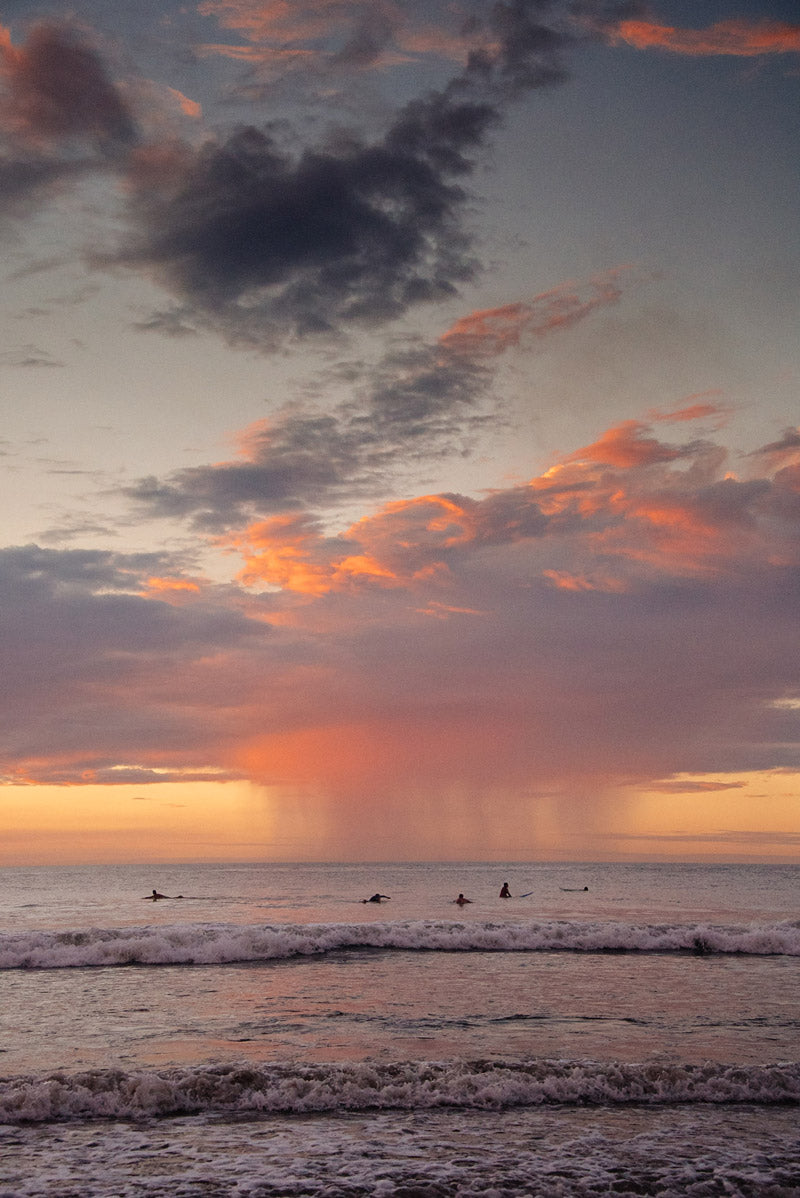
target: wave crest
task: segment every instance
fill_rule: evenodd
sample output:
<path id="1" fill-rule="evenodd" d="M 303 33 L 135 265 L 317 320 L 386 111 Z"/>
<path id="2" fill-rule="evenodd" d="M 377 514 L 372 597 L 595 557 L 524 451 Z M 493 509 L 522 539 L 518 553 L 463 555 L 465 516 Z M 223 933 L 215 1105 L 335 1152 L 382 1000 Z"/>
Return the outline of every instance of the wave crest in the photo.
<path id="1" fill-rule="evenodd" d="M 482 1109 L 543 1105 L 688 1104 L 699 1103 L 800 1104 L 800 1064 L 790 1063 L 753 1067 L 706 1063 L 700 1065 L 607 1063 L 545 1059 L 521 1061 L 481 1060 L 474 1061 L 337 1064 L 222 1065 L 152 1071 L 95 1070 L 71 1075 L 63 1073 L 8 1079 L 0 1082 L 0 1123 L 41 1123 L 94 1119 L 134 1119 L 216 1112 L 261 1113 L 307 1113 L 333 1111 L 429 1109 L 439 1107 Z"/>
<path id="2" fill-rule="evenodd" d="M 800 923 L 788 922 L 770 926 L 718 927 L 707 925 L 636 925 L 604 922 L 538 921 L 511 923 L 436 921 L 392 921 L 369 923 L 257 925 L 215 924 L 190 924 L 62 932 L 25 932 L 0 935 L 0 969 L 40 969 L 135 965 L 223 964 L 277 960 L 300 956 L 321 955 L 339 950 L 384 950 L 461 952 L 694 953 L 799 956 L 800 952 Z"/>

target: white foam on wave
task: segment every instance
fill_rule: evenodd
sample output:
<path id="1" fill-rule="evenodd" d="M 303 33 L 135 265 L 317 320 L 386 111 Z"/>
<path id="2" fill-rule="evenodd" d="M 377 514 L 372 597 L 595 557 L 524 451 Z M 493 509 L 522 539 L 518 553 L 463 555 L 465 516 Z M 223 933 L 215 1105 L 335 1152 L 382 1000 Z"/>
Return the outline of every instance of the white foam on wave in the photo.
<path id="1" fill-rule="evenodd" d="M 514 923 L 435 921 L 391 921 L 370 923 L 251 925 L 212 923 L 58 932 L 31 931 L 0 934 L 0 969 L 40 969 L 135 965 L 223 964 L 274 960 L 346 950 L 368 949 L 455 952 L 537 952 L 702 953 L 800 956 L 800 922 L 722 928 L 704 924 L 678 925 L 638 925 L 605 922 L 537 921 Z"/>
<path id="2" fill-rule="evenodd" d="M 301 1113 L 385 1110 L 415 1110 L 447 1107 L 487 1110 L 540 1105 L 702 1104 L 800 1104 L 800 1063 L 786 1063 L 754 1067 L 711 1063 L 688 1065 L 654 1063 L 632 1064 L 537 1059 L 518 1061 L 479 1060 L 475 1061 L 265 1065 L 221 1065 L 151 1071 L 95 1070 L 74 1074 L 58 1073 L 0 1080 L 0 1123 L 37 1123 L 100 1119 L 133 1119 L 217 1112 L 297 1114 Z"/>

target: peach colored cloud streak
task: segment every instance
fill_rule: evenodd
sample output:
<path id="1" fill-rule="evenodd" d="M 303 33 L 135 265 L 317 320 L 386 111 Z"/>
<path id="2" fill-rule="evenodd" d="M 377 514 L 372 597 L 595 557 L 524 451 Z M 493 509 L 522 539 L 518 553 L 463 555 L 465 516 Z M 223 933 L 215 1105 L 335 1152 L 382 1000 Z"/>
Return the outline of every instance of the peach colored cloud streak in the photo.
<path id="1" fill-rule="evenodd" d="M 633 267 L 621 266 L 596 276 L 584 284 L 566 283 L 535 296 L 531 300 L 512 303 L 489 309 L 477 310 L 459 319 L 440 337 L 440 344 L 448 350 L 478 357 L 493 357 L 517 346 L 528 337 L 542 336 L 577 323 L 599 307 L 617 303 L 621 299 L 624 285 L 640 282 Z"/>
<path id="2" fill-rule="evenodd" d="M 389 64 L 429 55 L 463 63 L 473 43 L 456 32 L 428 24 L 412 25 L 410 13 L 388 0 L 356 5 L 350 0 L 320 0 L 290 4 L 280 0 L 205 0 L 199 7 L 201 14 L 216 18 L 221 28 L 236 31 L 248 44 L 206 43 L 196 48 L 201 55 L 214 54 L 256 64 L 292 66 L 304 61 L 310 64 L 322 57 L 324 45 L 335 56 L 339 45 L 339 57 L 350 39 L 357 38 L 359 28 L 380 30 L 371 53 L 360 60 L 359 65 Z"/>
<path id="3" fill-rule="evenodd" d="M 769 54 L 800 53 L 800 25 L 776 21 L 749 22 L 740 18 L 718 22 L 704 30 L 682 29 L 645 20 L 630 19 L 619 23 L 612 32 L 611 39 L 614 43 L 624 42 L 638 49 L 659 49 L 682 55 L 699 57 L 721 55 L 751 57 Z"/>

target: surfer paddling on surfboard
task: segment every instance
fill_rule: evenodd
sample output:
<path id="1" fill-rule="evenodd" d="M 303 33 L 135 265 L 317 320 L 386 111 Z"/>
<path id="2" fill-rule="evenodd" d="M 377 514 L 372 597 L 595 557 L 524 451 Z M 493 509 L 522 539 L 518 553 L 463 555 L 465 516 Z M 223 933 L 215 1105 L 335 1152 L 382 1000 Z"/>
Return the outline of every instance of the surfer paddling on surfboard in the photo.
<path id="1" fill-rule="evenodd" d="M 152 895 L 144 896 L 145 901 L 152 901 L 154 902 L 165 899 L 182 899 L 183 895 L 173 896 L 169 896 L 161 893 L 154 889 L 151 894 Z"/>

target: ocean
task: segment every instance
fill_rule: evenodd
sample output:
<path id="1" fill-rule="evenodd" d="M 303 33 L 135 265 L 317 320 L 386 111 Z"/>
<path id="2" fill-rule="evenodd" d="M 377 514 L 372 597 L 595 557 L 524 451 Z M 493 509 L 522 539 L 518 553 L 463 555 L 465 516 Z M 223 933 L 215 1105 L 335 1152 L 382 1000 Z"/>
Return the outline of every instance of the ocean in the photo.
<path id="1" fill-rule="evenodd" d="M 99 1198 L 215 1196 L 437 1198 L 582 1198 L 589 1195 L 800 1196 L 800 867 L 755 865 L 429 864 L 124 866 L 0 869 L 0 1194 L 5 1198 Z M 380 904 L 361 901 L 376 892 L 391 896 Z M 498 897 L 507 880 L 513 897 Z"/>

